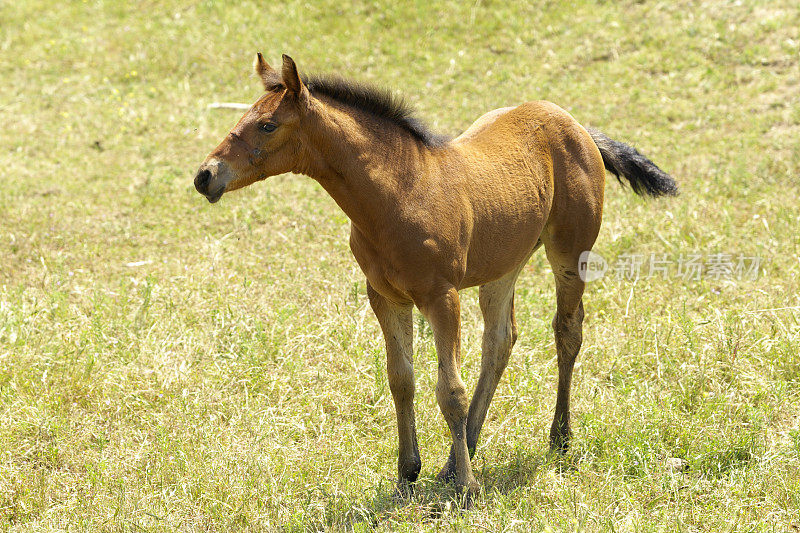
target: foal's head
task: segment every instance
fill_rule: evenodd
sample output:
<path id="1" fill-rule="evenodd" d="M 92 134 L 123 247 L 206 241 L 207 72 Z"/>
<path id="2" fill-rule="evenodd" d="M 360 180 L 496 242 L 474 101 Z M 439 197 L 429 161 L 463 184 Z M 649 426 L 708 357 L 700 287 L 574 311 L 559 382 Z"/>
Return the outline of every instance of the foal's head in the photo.
<path id="1" fill-rule="evenodd" d="M 294 61 L 284 54 L 281 73 L 270 67 L 259 52 L 254 63 L 254 69 L 263 82 L 266 92 L 244 115 L 226 137 L 207 157 L 198 170 L 194 182 L 196 189 L 212 203 L 216 202 L 224 193 L 241 188 L 268 177 L 292 171 L 297 168 L 303 150 L 298 128 L 300 120 L 310 101 L 309 92 L 300 77 Z"/>

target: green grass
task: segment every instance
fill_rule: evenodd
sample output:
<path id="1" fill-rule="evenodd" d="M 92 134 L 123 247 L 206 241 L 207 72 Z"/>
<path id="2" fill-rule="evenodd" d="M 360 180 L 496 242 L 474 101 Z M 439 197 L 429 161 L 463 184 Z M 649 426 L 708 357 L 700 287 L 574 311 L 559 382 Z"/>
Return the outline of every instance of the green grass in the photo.
<path id="1" fill-rule="evenodd" d="M 59 6 L 37 1 L 0 4 L 0 161 L 3 171 L 0 217 L 0 527 L 12 530 L 207 531 L 251 530 L 702 531 L 791 531 L 800 528 L 800 238 L 800 14 L 794 1 L 550 2 L 537 5 L 493 1 L 372 4 L 338 0 L 312 2 L 147 4 L 130 8 L 114 2 L 74 2 Z M 421 318 L 416 323 L 417 413 L 423 471 L 416 497 L 400 502 L 392 497 L 396 458 L 396 423 L 384 372 L 382 337 L 366 300 L 363 278 L 347 247 L 348 221 L 322 189 L 306 178 L 282 175 L 208 205 L 192 188 L 193 171 L 238 119 L 239 112 L 206 108 L 211 101 L 255 101 L 260 89 L 249 68 L 258 49 L 273 63 L 289 52 L 303 71 L 330 71 L 400 90 L 435 129 L 456 134 L 486 110 L 535 98 L 555 101 L 581 121 L 637 146 L 680 181 L 681 197 L 646 203 L 608 179 L 605 221 L 595 249 L 610 259 L 625 254 L 740 253 L 764 259 L 758 280 L 602 279 L 587 289 L 584 343 L 574 381 L 575 439 L 563 459 L 547 455 L 547 435 L 555 397 L 556 369 L 552 337 L 553 285 L 543 253 L 534 256 L 518 284 L 517 309 L 521 337 L 493 403 L 473 465 L 483 490 L 473 511 L 460 513 L 450 491 L 432 481 L 446 457 L 448 433 L 435 401 L 436 358 L 430 330 Z M 464 379 L 473 386 L 479 367 L 481 323 L 474 289 L 463 293 Z"/>

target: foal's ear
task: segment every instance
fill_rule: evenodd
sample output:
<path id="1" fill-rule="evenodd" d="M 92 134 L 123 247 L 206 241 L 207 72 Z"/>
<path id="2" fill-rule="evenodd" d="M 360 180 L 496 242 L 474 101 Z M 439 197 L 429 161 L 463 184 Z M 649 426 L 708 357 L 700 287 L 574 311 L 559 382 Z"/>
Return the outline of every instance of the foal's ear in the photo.
<path id="1" fill-rule="evenodd" d="M 284 86 L 291 92 L 299 96 L 304 97 L 307 95 L 307 90 L 300 77 L 295 63 L 292 58 L 285 54 L 283 54 L 282 77 Z"/>
<path id="2" fill-rule="evenodd" d="M 258 52 L 254 60 L 253 67 L 256 75 L 261 79 L 265 89 L 268 91 L 274 88 L 276 84 L 280 84 L 280 76 L 277 71 L 270 66 L 264 59 L 261 53 Z"/>

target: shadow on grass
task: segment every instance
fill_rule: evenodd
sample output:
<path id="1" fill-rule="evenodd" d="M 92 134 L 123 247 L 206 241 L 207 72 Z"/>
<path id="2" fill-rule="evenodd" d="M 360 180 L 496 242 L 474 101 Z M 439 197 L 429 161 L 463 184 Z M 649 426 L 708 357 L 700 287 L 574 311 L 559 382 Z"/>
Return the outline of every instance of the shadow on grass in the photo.
<path id="1" fill-rule="evenodd" d="M 400 495 L 394 485 L 394 481 L 384 481 L 377 486 L 372 494 L 356 500 L 332 502 L 326 510 L 325 518 L 320 525 L 325 530 L 361 531 L 379 527 L 393 529 L 393 526 L 410 523 L 431 523 L 443 518 L 464 512 L 464 498 L 453 485 L 445 485 L 438 482 L 432 477 L 424 477 L 415 482 L 412 494 Z"/>
<path id="2" fill-rule="evenodd" d="M 441 484 L 433 477 L 422 477 L 415 484 L 411 495 L 400 496 L 393 481 L 383 480 L 370 495 L 356 500 L 341 500 L 334 502 L 326 509 L 325 518 L 320 525 L 324 528 L 342 529 L 348 531 L 357 531 L 410 523 L 432 523 L 444 518 L 470 512 L 464 508 L 464 498 L 452 484 Z M 491 506 L 494 499 L 532 485 L 547 471 L 565 473 L 577 471 L 579 459 L 569 454 L 563 455 L 540 451 L 518 451 L 505 460 L 487 464 L 475 470 L 476 476 L 483 489 L 475 501 L 475 508 Z"/>
<path id="3" fill-rule="evenodd" d="M 578 471 L 579 458 L 571 453 L 561 454 L 538 449 L 522 450 L 518 449 L 504 461 L 488 458 L 479 472 L 479 478 L 487 498 L 490 498 L 492 493 L 504 495 L 515 491 L 520 488 L 532 485 L 547 471 L 552 471 L 562 474 Z"/>

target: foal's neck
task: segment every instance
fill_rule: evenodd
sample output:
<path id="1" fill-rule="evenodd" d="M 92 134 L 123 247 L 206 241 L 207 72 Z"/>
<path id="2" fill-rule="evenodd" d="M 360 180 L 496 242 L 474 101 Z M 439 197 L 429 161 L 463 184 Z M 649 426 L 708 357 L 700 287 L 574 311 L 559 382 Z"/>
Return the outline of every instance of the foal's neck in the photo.
<path id="1" fill-rule="evenodd" d="M 429 169 L 433 156 L 430 150 L 407 133 L 381 119 L 362 111 L 317 101 L 304 129 L 307 149 L 303 164 L 298 171 L 311 177 L 320 183 L 362 233 L 368 235 L 378 228 L 389 212 L 400 207 L 403 201 L 402 192 Z"/>

